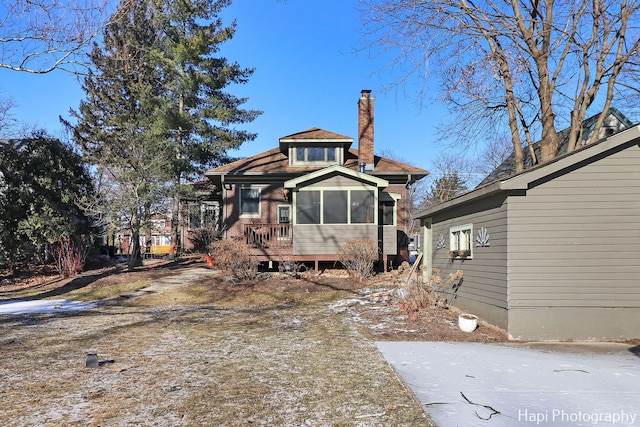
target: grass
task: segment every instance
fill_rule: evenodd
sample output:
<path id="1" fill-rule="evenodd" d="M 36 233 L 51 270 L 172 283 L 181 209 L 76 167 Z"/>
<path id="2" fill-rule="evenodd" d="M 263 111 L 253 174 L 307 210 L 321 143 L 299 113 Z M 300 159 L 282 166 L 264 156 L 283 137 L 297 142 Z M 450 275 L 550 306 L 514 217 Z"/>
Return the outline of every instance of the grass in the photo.
<path id="1" fill-rule="evenodd" d="M 147 280 L 142 280 L 138 281 L 135 281 L 131 283 L 120 283 L 109 286 L 85 289 L 85 288 L 73 290 L 64 295 L 65 299 L 81 301 L 91 301 L 102 300 L 115 297 L 115 296 L 128 294 L 147 287 L 150 286 L 151 282 Z"/>
<path id="2" fill-rule="evenodd" d="M 0 375 L 5 379 L 0 390 L 0 424 L 7 426 L 41 425 L 95 426 L 145 425 L 168 426 L 312 425 L 317 426 L 422 426 L 431 424 L 411 394 L 369 340 L 359 333 L 346 317 L 329 309 L 330 302 L 348 295 L 348 291 L 295 289 L 300 283 L 279 283 L 281 290 L 259 283 L 231 286 L 204 270 L 198 278 L 184 276 L 185 286 L 171 286 L 164 289 L 149 287 L 143 282 L 102 286 L 99 293 L 87 287 L 81 292 L 62 296 L 86 300 L 102 294 L 111 299 L 94 310 L 78 313 L 43 314 L 0 317 Z M 88 352 L 96 352 L 103 366 L 92 369 L 83 367 Z"/>

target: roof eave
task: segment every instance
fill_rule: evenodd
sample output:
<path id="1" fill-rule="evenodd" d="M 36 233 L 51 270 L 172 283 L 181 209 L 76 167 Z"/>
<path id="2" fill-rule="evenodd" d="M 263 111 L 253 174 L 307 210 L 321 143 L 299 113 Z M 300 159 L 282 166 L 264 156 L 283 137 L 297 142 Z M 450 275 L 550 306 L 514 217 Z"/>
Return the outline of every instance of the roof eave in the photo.
<path id="1" fill-rule="evenodd" d="M 624 145 L 640 144 L 640 124 L 613 135 L 599 143 L 590 145 L 578 151 L 573 152 L 555 160 L 517 175 L 501 180 L 497 180 L 457 197 L 412 215 L 412 219 L 418 219 L 425 218 L 473 201 L 499 193 L 521 190 L 528 190 L 532 183 L 571 166 L 597 156 Z"/>
<path id="2" fill-rule="evenodd" d="M 461 195 L 457 197 L 441 203 L 419 212 L 412 215 L 411 219 L 418 219 L 428 217 L 456 207 L 471 201 L 494 195 L 502 191 L 499 180 Z"/>

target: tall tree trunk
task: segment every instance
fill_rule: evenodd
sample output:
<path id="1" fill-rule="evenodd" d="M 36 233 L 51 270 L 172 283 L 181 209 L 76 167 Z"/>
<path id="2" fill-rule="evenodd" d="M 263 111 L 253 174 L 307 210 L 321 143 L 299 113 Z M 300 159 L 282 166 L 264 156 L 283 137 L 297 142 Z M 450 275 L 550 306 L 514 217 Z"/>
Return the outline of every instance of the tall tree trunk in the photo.
<path id="1" fill-rule="evenodd" d="M 138 266 L 142 265 L 142 260 L 140 248 L 140 220 L 137 214 L 132 217 L 131 224 L 131 243 L 130 241 L 131 252 L 129 256 L 128 265 L 128 271 L 132 271 Z"/>
<path id="2" fill-rule="evenodd" d="M 542 136 L 540 144 L 540 161 L 543 163 L 553 160 L 556 156 L 558 152 L 559 144 L 557 132 L 555 126 L 555 115 L 552 106 L 552 93 L 546 75 L 542 74 L 540 77 L 539 97 L 541 106 Z M 543 69 L 546 68 L 546 63 Z"/>
<path id="3" fill-rule="evenodd" d="M 181 237 L 179 232 L 180 228 L 180 178 L 176 176 L 174 186 L 174 193 L 172 202 L 171 217 L 171 243 L 177 245 L 176 247 L 182 247 Z"/>

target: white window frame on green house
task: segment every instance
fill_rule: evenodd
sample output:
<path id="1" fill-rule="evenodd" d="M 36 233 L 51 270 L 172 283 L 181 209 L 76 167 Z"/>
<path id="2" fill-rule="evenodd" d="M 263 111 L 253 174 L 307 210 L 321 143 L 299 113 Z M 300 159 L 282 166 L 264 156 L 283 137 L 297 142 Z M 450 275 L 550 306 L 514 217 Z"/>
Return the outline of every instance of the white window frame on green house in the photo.
<path id="1" fill-rule="evenodd" d="M 238 202 L 240 217 L 245 218 L 261 218 L 261 195 L 262 189 L 260 186 L 250 185 L 241 185 L 238 191 Z M 257 192 L 257 197 L 253 197 L 257 200 L 257 211 L 253 209 L 247 212 L 245 210 L 249 202 L 244 200 L 245 195 L 247 194 L 247 191 L 252 192 Z"/>
<path id="2" fill-rule="evenodd" d="M 473 257 L 473 224 L 466 224 L 461 226 L 451 227 L 449 231 L 450 243 L 450 251 L 453 252 L 453 258 L 458 259 L 463 259 L 461 258 L 469 259 Z"/>
<path id="3" fill-rule="evenodd" d="M 377 190 L 373 188 L 346 188 L 342 187 L 330 188 L 316 188 L 302 189 L 294 194 L 295 206 L 293 210 L 293 220 L 296 225 L 336 225 L 377 224 L 378 220 L 377 197 Z M 317 205 L 318 212 L 313 212 L 313 216 L 318 218 L 318 222 L 301 222 L 302 216 L 300 210 L 303 206 L 299 197 L 310 195 L 315 192 L 320 198 L 314 197 L 314 205 L 308 207 L 315 210 Z M 371 205 L 366 209 L 370 212 L 357 212 L 360 205 L 354 192 L 363 192 L 370 193 L 371 197 Z M 345 206 L 346 211 L 342 212 L 332 211 L 334 213 L 333 220 L 327 217 L 325 206 L 329 203 L 342 201 Z M 345 199 L 338 197 L 341 192 L 347 193 Z M 357 220 L 364 214 L 364 221 Z M 369 221 L 365 220 L 370 216 Z"/>

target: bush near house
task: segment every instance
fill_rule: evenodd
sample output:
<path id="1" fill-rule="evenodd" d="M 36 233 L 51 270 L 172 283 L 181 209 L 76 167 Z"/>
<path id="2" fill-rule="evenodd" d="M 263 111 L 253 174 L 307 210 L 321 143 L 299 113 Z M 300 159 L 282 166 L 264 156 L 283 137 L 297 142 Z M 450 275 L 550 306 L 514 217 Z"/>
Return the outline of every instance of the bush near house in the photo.
<path id="1" fill-rule="evenodd" d="M 255 258 L 251 256 L 250 248 L 244 241 L 228 239 L 214 242 L 211 246 L 211 255 L 214 260 L 214 265 L 219 269 L 231 272 L 239 279 L 252 279 L 256 277 L 259 263 Z"/>
<path id="2" fill-rule="evenodd" d="M 368 239 L 350 241 L 340 246 L 337 253 L 339 261 L 350 274 L 362 281 L 367 279 L 373 276 L 374 268 L 374 263 L 379 259 L 379 249 L 376 241 Z"/>
<path id="3" fill-rule="evenodd" d="M 190 242 L 193 246 L 193 251 L 197 253 L 211 253 L 214 243 L 220 240 L 224 232 L 215 226 L 211 227 L 198 228 L 191 231 L 189 237 Z"/>

